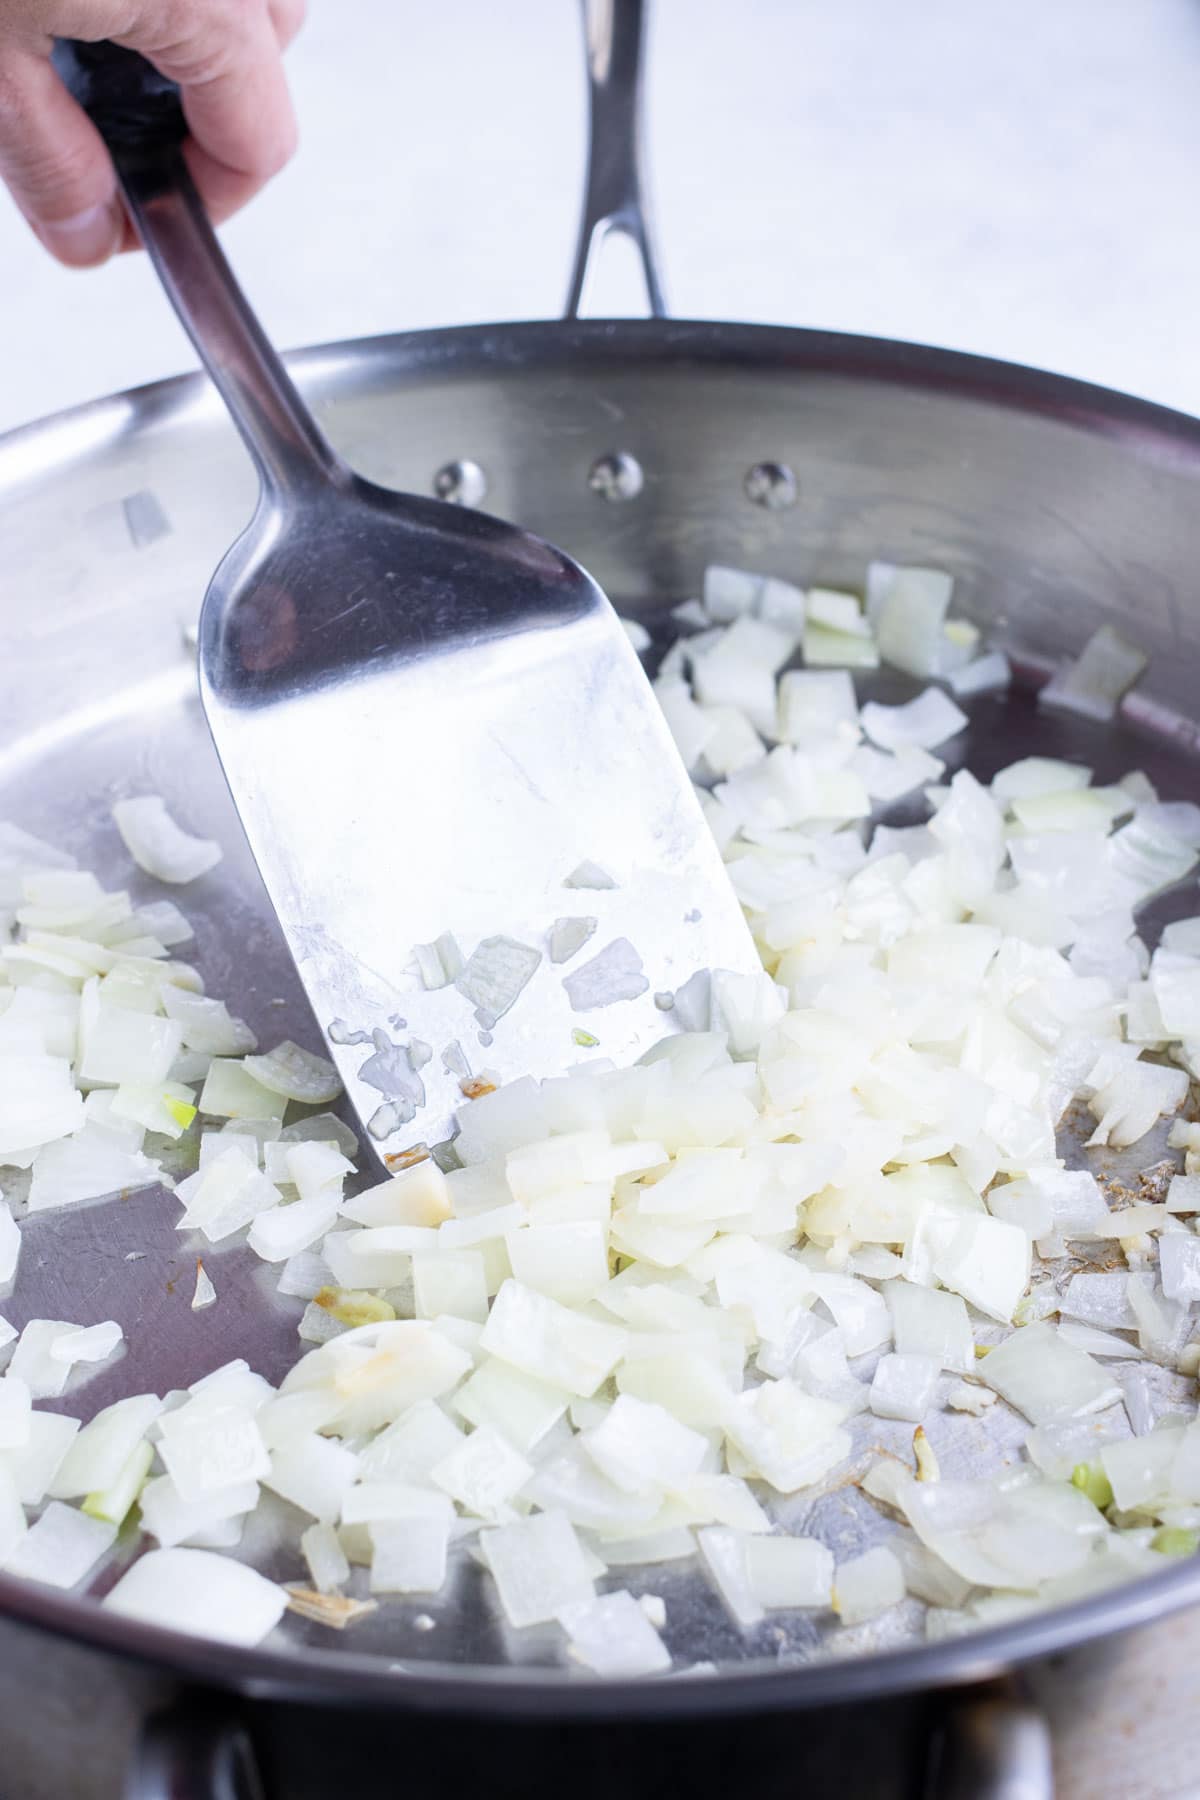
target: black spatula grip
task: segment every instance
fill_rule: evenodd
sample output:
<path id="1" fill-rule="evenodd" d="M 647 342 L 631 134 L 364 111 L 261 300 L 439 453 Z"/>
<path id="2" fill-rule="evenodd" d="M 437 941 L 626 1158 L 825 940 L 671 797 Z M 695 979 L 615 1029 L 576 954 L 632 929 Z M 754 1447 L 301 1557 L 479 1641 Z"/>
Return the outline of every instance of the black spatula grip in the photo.
<path id="1" fill-rule="evenodd" d="M 96 125 L 109 148 L 120 161 L 152 156 L 177 147 L 188 133 L 177 85 L 161 74 L 138 53 L 106 41 L 92 43 L 58 39 L 53 55 L 54 65 L 67 88 Z"/>

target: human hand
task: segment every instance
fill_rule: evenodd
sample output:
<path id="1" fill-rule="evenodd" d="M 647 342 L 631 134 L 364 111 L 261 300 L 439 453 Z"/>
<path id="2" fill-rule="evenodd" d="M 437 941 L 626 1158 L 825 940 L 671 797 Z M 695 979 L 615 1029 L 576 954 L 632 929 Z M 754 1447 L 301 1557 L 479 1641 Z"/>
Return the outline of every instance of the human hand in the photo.
<path id="1" fill-rule="evenodd" d="M 97 130 L 65 89 L 50 61 L 54 38 L 108 39 L 138 52 L 180 87 L 189 133 L 183 152 L 210 216 L 216 223 L 234 212 L 286 163 L 295 148 L 296 126 L 280 57 L 302 22 L 305 0 L 0 0 L 0 175 L 40 241 L 60 261 L 72 267 L 95 266 L 138 242 L 120 200 L 113 164 Z"/>

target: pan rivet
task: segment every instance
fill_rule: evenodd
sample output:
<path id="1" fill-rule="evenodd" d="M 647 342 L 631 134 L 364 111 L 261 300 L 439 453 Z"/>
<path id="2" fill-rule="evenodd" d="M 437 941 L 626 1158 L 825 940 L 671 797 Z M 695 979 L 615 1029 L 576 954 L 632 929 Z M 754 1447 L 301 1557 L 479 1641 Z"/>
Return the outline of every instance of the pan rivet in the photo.
<path id="1" fill-rule="evenodd" d="M 588 484 L 593 491 L 609 502 L 621 502 L 633 499 L 642 491 L 645 476 L 637 459 L 629 453 L 619 451 L 605 454 L 596 460 L 589 471 Z"/>
<path id="2" fill-rule="evenodd" d="M 437 470 L 433 480 L 433 490 L 437 498 L 447 502 L 469 506 L 477 506 L 487 493 L 487 479 L 484 471 L 479 464 L 469 459 L 458 459 L 447 463 Z"/>
<path id="3" fill-rule="evenodd" d="M 745 493 L 753 503 L 769 510 L 782 510 L 795 505 L 798 491 L 796 478 L 791 468 L 779 462 L 759 462 L 749 469 L 744 480 Z"/>

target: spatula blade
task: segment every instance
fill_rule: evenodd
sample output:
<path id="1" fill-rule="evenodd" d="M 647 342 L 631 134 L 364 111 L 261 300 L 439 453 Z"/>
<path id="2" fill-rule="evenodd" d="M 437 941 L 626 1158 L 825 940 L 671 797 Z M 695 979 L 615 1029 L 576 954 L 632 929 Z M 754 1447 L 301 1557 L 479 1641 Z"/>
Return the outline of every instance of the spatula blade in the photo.
<path id="1" fill-rule="evenodd" d="M 446 1139 L 475 1082 L 556 1075 L 588 1057 L 627 1065 L 675 1027 L 668 998 L 698 970 L 759 968 L 752 941 L 696 798 L 637 657 L 608 601 L 595 589 L 595 601 L 569 623 L 441 649 L 437 655 L 378 668 L 252 709 L 204 692 L 210 724 L 256 859 L 349 1097 L 382 1157 Z M 451 932 L 468 964 L 457 985 L 428 989 L 413 950 Z M 588 941 L 559 963 L 551 959 L 585 931 Z"/>

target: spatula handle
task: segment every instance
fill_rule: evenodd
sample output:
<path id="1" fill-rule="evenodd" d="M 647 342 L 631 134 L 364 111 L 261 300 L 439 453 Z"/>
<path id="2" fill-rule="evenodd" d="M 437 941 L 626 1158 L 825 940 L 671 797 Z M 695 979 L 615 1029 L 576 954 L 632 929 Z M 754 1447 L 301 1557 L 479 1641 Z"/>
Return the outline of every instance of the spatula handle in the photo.
<path id="1" fill-rule="evenodd" d="M 114 157 L 120 154 L 123 161 L 154 157 L 177 147 L 188 134 L 178 86 L 139 55 L 109 42 L 58 41 L 52 58 L 61 78 L 97 127 Z"/>
<path id="2" fill-rule="evenodd" d="M 298 495 L 315 485 L 350 480 L 348 470 L 324 437 L 241 290 L 222 251 L 181 153 L 186 126 L 178 88 L 136 53 L 109 43 L 59 42 L 54 61 L 66 85 L 95 123 L 112 155 L 127 206 L 165 291 L 252 455 L 267 493 L 280 497 Z"/>

